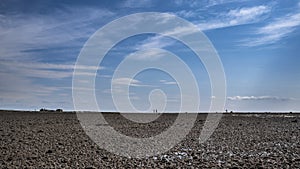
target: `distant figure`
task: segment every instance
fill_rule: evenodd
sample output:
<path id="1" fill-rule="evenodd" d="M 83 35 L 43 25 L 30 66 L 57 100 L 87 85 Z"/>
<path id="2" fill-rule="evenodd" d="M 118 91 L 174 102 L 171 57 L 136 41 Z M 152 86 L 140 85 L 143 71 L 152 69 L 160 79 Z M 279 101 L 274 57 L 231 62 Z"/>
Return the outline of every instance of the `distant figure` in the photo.
<path id="1" fill-rule="evenodd" d="M 227 114 L 228 112 L 227 108 L 226 110 L 225 110 Z"/>
<path id="2" fill-rule="evenodd" d="M 156 112 L 157 114 L 157 109 L 155 110 Z"/>

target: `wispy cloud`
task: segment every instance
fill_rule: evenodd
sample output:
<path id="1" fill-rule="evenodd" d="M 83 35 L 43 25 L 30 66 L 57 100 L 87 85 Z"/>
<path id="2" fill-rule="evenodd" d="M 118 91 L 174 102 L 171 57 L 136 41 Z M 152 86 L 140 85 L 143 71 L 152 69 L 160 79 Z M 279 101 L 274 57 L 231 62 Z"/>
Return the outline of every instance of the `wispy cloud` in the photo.
<path id="1" fill-rule="evenodd" d="M 190 7 L 197 7 L 202 4 L 203 5 L 204 5 L 206 4 L 201 1 L 197 0 L 176 0 L 174 1 L 176 5 L 180 6 L 187 5 Z"/>
<path id="2" fill-rule="evenodd" d="M 53 9 L 50 15 L 36 14 L 27 14 L 20 11 L 12 14 L 4 14 L 0 15 L 0 44 L 1 48 L 0 53 L 0 95 L 2 100 L 0 106 L 3 107 L 29 107 L 46 104 L 50 106 L 50 102 L 54 105 L 64 102 L 63 106 L 71 109 L 71 91 L 69 88 L 70 81 L 65 79 L 72 77 L 73 73 L 75 60 L 69 59 L 76 57 L 78 53 L 74 52 L 74 49 L 79 51 L 85 40 L 104 22 L 103 18 L 113 17 L 115 14 L 105 9 L 99 9 L 88 7 L 84 7 L 80 9 L 75 7 L 70 8 L 66 6 L 62 9 Z M 90 74 L 90 72 L 100 69 L 96 67 L 86 67 L 80 66 L 78 67 L 83 73 Z"/>
<path id="3" fill-rule="evenodd" d="M 130 85 L 135 86 L 140 84 L 141 82 L 135 79 L 127 78 L 116 78 L 118 79 L 113 79 L 112 83 L 118 85 L 128 85 L 128 86 Z"/>
<path id="4" fill-rule="evenodd" d="M 130 8 L 138 8 L 145 7 L 143 8 L 151 7 L 152 5 L 152 1 L 150 0 L 141 0 L 143 1 L 139 0 L 127 0 L 120 6 Z"/>
<path id="5" fill-rule="evenodd" d="M 250 100 L 263 100 L 278 101 L 286 101 L 293 100 L 293 98 L 286 98 L 275 96 L 234 96 L 230 97 L 227 97 L 228 100 L 235 101 Z"/>
<path id="6" fill-rule="evenodd" d="M 271 6 L 263 5 L 259 5 L 259 6 L 239 8 L 230 10 L 227 12 L 222 12 L 216 16 L 212 20 L 211 18 L 196 24 L 201 31 L 216 29 L 229 27 L 241 25 L 255 23 L 263 19 L 269 14 L 271 10 Z M 145 40 L 141 43 L 136 46 L 135 49 L 140 50 L 140 49 L 159 48 L 164 48 L 173 45 L 175 41 L 168 40 L 159 35 L 159 36 L 152 37 Z M 172 36 L 173 34 L 177 34 L 184 35 L 194 33 L 190 28 L 178 26 L 167 32 L 163 32 L 167 35 Z M 186 17 L 191 17 L 195 16 L 200 15 L 197 10 L 191 11 L 186 10 L 182 10 L 174 14 Z"/>
<path id="7" fill-rule="evenodd" d="M 48 49 L 52 47 L 58 47 L 82 46 L 80 39 L 88 38 L 95 30 L 90 27 L 91 21 L 96 20 L 101 17 L 106 17 L 113 16 L 113 13 L 109 11 L 90 8 L 81 9 L 74 8 L 63 11 L 54 11 L 51 16 L 43 15 L 37 15 L 33 16 L 29 15 L 21 15 L 21 14 L 2 16 L 0 19 L 0 37 L 1 39 L 0 44 L 2 49 L 0 52 L 0 58 L 12 59 L 11 58 L 25 59 L 25 57 L 29 57 L 29 60 L 32 60 L 32 53 L 24 52 L 25 51 L 33 51 L 36 49 Z"/>
<path id="8" fill-rule="evenodd" d="M 244 0 L 175 0 L 175 4 L 179 6 L 188 6 L 192 8 L 205 8 L 218 5 L 223 5 L 228 3 L 239 2 L 246 1 Z"/>
<path id="9" fill-rule="evenodd" d="M 193 10 L 182 10 L 175 13 L 175 14 L 184 18 L 190 18 L 198 16 L 198 15 L 197 11 Z"/>
<path id="10" fill-rule="evenodd" d="M 203 22 L 197 24 L 200 29 L 204 31 L 241 25 L 257 23 L 267 18 L 272 11 L 273 5 L 269 4 L 270 5 L 261 5 L 257 6 L 232 9 L 227 12 L 222 12 L 214 17 L 212 17 L 216 19 L 209 18 Z M 265 25 L 259 28 L 257 28 L 253 35 L 257 37 L 245 39 L 241 41 L 243 46 L 256 46 L 275 43 L 280 40 L 286 37 L 296 29 L 300 24 L 300 11 L 299 13 L 300 6 L 298 2 L 297 12 L 292 12 L 283 16 L 278 17 Z M 184 10 L 177 12 L 177 14 L 186 18 L 192 18 L 195 16 L 200 15 L 198 10 Z M 216 0 L 214 1 L 210 1 L 209 5 L 217 5 L 225 3 L 229 3 L 230 1 L 226 2 L 222 0 Z"/>
<path id="11" fill-rule="evenodd" d="M 141 51 L 145 50 L 145 53 L 142 52 L 142 54 L 136 55 L 135 53 L 131 53 L 126 57 L 130 57 L 131 59 L 138 60 L 155 60 L 159 59 L 164 56 L 164 54 L 156 50 L 152 50 L 150 49 L 161 48 L 159 49 L 165 48 L 174 44 L 176 42 L 174 41 L 161 35 L 157 35 L 157 36 L 150 37 L 144 40 L 133 47 L 134 50 Z"/>
<path id="12" fill-rule="evenodd" d="M 153 87 L 150 85 L 144 84 L 140 81 L 135 79 L 129 78 L 116 78 L 118 79 L 113 79 L 112 82 L 113 85 L 117 85 L 117 87 L 120 86 L 125 86 L 123 85 L 127 86 L 142 87 Z"/>
<path id="13" fill-rule="evenodd" d="M 8 61 L 4 61 L 0 63 L 0 64 L 2 68 L 1 72 L 9 74 L 14 74 L 14 76 L 18 75 L 24 77 L 34 77 L 46 79 L 59 79 L 63 78 L 72 77 L 75 66 L 74 64 L 54 64 L 50 63 L 32 62 L 28 62 L 24 63 Z M 94 75 L 93 71 L 94 72 L 101 69 L 105 69 L 103 67 L 93 66 L 84 66 L 80 65 L 75 68 L 81 70 L 80 73 L 84 73 L 84 75 Z"/>
<path id="14" fill-rule="evenodd" d="M 160 80 L 159 82 L 166 85 L 176 85 L 178 84 L 174 81 Z"/>
<path id="15" fill-rule="evenodd" d="M 208 3 L 207 7 L 208 5 L 208 7 L 218 5 L 223 5 L 229 3 L 239 2 L 239 3 L 243 1 L 248 1 L 246 0 L 209 0 Z"/>
<path id="16" fill-rule="evenodd" d="M 136 53 L 132 53 L 127 56 L 129 58 L 133 60 L 146 60 L 144 61 L 156 60 L 161 59 L 159 58 L 164 57 L 164 54 L 156 50 L 148 50 L 144 52 L 140 52 L 138 55 Z"/>
<path id="17" fill-rule="evenodd" d="M 25 68 L 38 69 L 46 69 L 63 70 L 71 70 L 75 69 L 75 64 L 56 64 L 50 63 L 32 62 L 27 62 L 24 64 L 25 63 L 15 62 L 3 62 L 0 64 L 8 66 L 14 66 L 12 65 L 19 67 Z M 104 67 L 96 66 L 88 66 L 78 65 L 77 64 L 76 69 L 85 70 L 89 70 L 94 71 L 102 69 L 104 69 Z"/>
<path id="18" fill-rule="evenodd" d="M 187 6 L 191 8 L 204 9 L 219 5 L 225 5 L 231 3 L 240 3 L 248 0 L 176 0 L 174 1 L 177 6 Z"/>
<path id="19" fill-rule="evenodd" d="M 257 22 L 261 20 L 266 15 L 271 11 L 271 7 L 263 5 L 259 5 L 261 6 L 247 7 L 237 9 L 233 9 L 226 13 L 223 13 L 218 16 L 216 20 L 211 20 L 207 21 L 204 23 L 199 23 L 198 26 L 201 30 L 208 30 L 221 28 L 234 26 L 248 24 Z"/>
<path id="20" fill-rule="evenodd" d="M 154 87 L 151 85 L 144 84 L 140 81 L 135 79 L 125 77 L 123 78 L 118 78 L 112 79 L 112 88 L 110 89 L 105 89 L 101 92 L 104 94 L 112 94 L 112 92 L 121 96 L 122 95 L 129 95 L 130 97 L 130 99 L 139 100 L 139 94 L 137 93 L 131 92 L 133 91 L 128 91 L 128 88 L 129 86 L 134 87 Z"/>
<path id="21" fill-rule="evenodd" d="M 34 77 L 50 79 L 57 79 L 71 77 L 74 69 L 74 64 L 70 63 L 70 60 L 63 60 L 58 63 L 49 63 L 41 62 L 45 57 L 48 61 L 49 57 L 53 58 L 52 61 L 56 58 L 69 58 L 72 53 L 72 49 L 77 48 L 83 44 L 80 39 L 85 39 L 89 37 L 93 31 L 93 27 L 90 25 L 90 21 L 97 20 L 100 16 L 105 17 L 114 15 L 111 11 L 89 8 L 84 8 L 79 12 L 77 8 L 67 8 L 67 11 L 54 11 L 52 16 L 44 15 L 34 15 L 36 16 L 18 14 L 12 15 L 1 15 L 0 20 L 0 44 L 1 48 L 0 53 L 0 71 L 18 77 Z M 76 68 L 86 71 L 99 69 L 96 67 L 85 67 L 79 66 Z M 60 48 L 62 52 L 52 56 L 51 50 L 56 48 Z M 82 15 L 78 13 L 85 13 Z"/>
<path id="22" fill-rule="evenodd" d="M 0 103 L 0 107 L 5 108 L 13 108 L 11 107 L 18 108 L 39 108 L 44 105 L 45 102 L 51 100 L 51 104 L 47 104 L 47 106 L 63 106 L 63 108 L 71 108 L 71 96 L 70 89 L 63 87 L 59 84 L 55 85 L 47 85 L 35 83 L 32 82 L 32 79 L 16 74 L 13 77 L 11 74 L 7 73 L 0 72 L 0 99 L 2 100 Z M 65 104 L 60 104 L 61 102 L 65 102 Z"/>
<path id="23" fill-rule="evenodd" d="M 155 48 L 164 48 L 173 44 L 175 42 L 171 40 L 159 35 L 158 35 L 156 36 L 155 36 L 148 38 L 145 40 L 137 44 L 134 48 L 136 50 L 141 50 Z"/>
<path id="24" fill-rule="evenodd" d="M 266 25 L 260 28 L 258 28 L 255 34 L 259 37 L 256 38 L 250 38 L 244 41 L 244 45 L 247 46 L 255 46 L 274 43 L 286 37 L 296 29 L 300 24 L 300 12 L 296 12 L 298 13 L 291 13 L 286 15 L 282 17 L 277 18 Z"/>

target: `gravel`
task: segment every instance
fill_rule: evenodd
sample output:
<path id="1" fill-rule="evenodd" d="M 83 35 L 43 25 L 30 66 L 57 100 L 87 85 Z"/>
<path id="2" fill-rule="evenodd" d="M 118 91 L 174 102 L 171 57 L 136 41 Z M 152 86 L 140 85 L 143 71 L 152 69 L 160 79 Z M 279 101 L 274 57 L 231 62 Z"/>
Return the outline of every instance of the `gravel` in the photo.
<path id="1" fill-rule="evenodd" d="M 34 112 L 0 111 L 0 168 L 84 168 L 88 169 L 99 168 L 300 168 L 300 114 L 287 115 L 279 114 L 227 114 L 222 117 L 218 127 L 212 136 L 205 143 L 200 144 L 198 138 L 206 118 L 205 114 L 198 115 L 196 123 L 194 127 L 184 140 L 166 153 L 142 159 L 130 158 L 118 156 L 100 148 L 86 135 L 76 117 L 76 113 L 44 113 Z M 145 124 L 135 123 L 125 119 L 120 114 L 106 114 L 105 117 L 108 123 L 116 130 L 129 136 L 146 138 L 156 135 L 165 130 L 173 123 L 176 118 L 176 114 L 164 114 L 155 121 Z"/>

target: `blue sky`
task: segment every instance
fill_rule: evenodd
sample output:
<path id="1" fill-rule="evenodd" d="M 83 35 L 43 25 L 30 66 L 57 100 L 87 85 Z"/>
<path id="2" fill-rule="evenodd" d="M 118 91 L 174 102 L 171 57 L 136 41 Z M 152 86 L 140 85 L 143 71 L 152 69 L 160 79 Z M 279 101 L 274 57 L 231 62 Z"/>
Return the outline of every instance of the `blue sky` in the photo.
<path id="1" fill-rule="evenodd" d="M 122 1 L 10 1 L 0 1 L 0 109 L 19 109 L 62 108 L 68 110 L 73 110 L 72 91 L 72 77 L 75 63 L 80 51 L 85 43 L 94 32 L 106 24 L 122 16 L 139 12 L 161 12 L 174 14 L 191 22 L 206 34 L 218 52 L 224 68 L 227 84 L 227 95 L 225 109 L 236 111 L 300 111 L 300 58 L 299 54 L 300 38 L 300 1 L 291 0 L 287 1 L 240 0 L 158 1 L 136 1 L 132 0 Z M 139 35 L 125 39 L 108 52 L 101 64 L 97 69 L 97 75 L 95 84 L 98 103 L 102 110 L 115 110 L 111 97 L 110 88 L 112 76 L 115 69 L 122 60 L 132 53 L 142 49 L 148 49 L 154 47 L 166 49 L 178 55 L 191 69 L 198 82 L 201 99 L 200 110 L 208 110 L 211 97 L 210 82 L 203 64 L 189 51 L 180 43 L 170 37 L 162 37 L 152 34 Z M 147 110 L 150 105 L 148 98 L 149 94 L 152 90 L 161 89 L 168 95 L 166 111 L 176 111 L 180 103 L 180 92 L 173 78 L 164 72 L 153 70 L 138 73 L 135 79 L 118 79 L 112 83 L 121 84 L 131 80 L 130 93 L 132 103 L 140 110 Z M 154 54 L 137 58 L 146 61 L 155 60 L 159 61 L 160 57 Z"/>

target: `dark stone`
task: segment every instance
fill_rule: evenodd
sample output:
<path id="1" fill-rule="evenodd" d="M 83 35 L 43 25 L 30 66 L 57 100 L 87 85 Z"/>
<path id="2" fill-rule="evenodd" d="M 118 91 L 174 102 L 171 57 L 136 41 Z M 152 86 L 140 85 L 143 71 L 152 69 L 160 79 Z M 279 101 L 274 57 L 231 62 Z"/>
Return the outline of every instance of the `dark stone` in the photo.
<path id="1" fill-rule="evenodd" d="M 231 167 L 231 169 L 238 169 L 238 167 L 234 166 L 235 167 Z"/>
<path id="2" fill-rule="evenodd" d="M 7 160 L 8 161 L 12 161 L 12 157 L 8 157 Z"/>
<path id="3" fill-rule="evenodd" d="M 84 168 L 86 169 L 95 169 L 95 167 L 89 166 L 87 167 Z"/>
<path id="4" fill-rule="evenodd" d="M 108 158 L 109 157 L 105 156 L 101 158 L 104 160 L 107 160 Z"/>
<path id="5" fill-rule="evenodd" d="M 46 151 L 46 155 L 47 154 L 53 153 L 53 151 L 49 149 L 49 150 Z"/>

